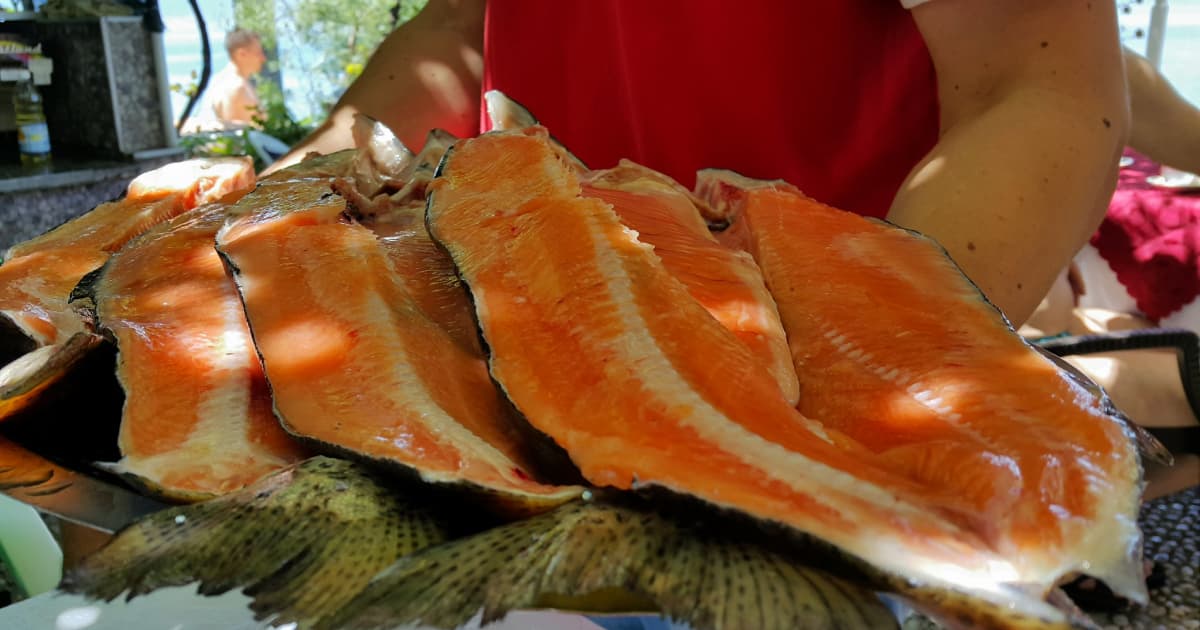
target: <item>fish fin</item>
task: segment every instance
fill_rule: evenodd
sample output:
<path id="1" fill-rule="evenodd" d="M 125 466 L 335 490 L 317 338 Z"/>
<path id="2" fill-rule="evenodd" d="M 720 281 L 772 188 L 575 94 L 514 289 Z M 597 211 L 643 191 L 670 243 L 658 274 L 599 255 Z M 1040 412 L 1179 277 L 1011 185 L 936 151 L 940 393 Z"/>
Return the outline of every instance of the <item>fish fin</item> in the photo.
<path id="1" fill-rule="evenodd" d="M 499 90 L 489 90 L 484 95 L 487 115 L 493 130 L 506 130 L 517 129 L 534 126 L 540 124 L 535 116 L 525 107 Z"/>
<path id="2" fill-rule="evenodd" d="M 61 589 L 110 601 L 126 592 L 130 598 L 161 588 L 199 582 L 202 594 L 217 594 L 239 587 L 254 599 L 251 606 L 259 618 L 310 623 L 334 611 L 352 598 L 377 572 L 400 556 L 443 541 L 448 535 L 436 518 L 393 494 L 360 467 L 343 460 L 315 457 L 264 479 L 248 488 L 207 502 L 165 510 L 146 517 L 123 530 L 108 544 L 63 578 Z"/>
<path id="3" fill-rule="evenodd" d="M 484 96 L 488 118 L 493 131 L 516 130 L 539 126 L 539 122 L 533 114 L 525 107 L 499 90 L 489 90 Z M 580 158 L 566 148 L 564 144 L 551 136 L 552 144 L 555 151 L 571 169 L 578 173 L 585 173 L 590 169 Z"/>
<path id="4" fill-rule="evenodd" d="M 658 511 L 610 503 L 580 501 L 535 518 L 520 521 L 404 558 L 378 576 L 367 589 L 324 627 L 390 627 L 416 621 L 442 628 L 455 628 L 482 611 L 483 625 L 517 609 L 552 608 L 600 613 L 661 611 L 662 615 L 699 628 L 896 628 L 896 619 L 873 593 L 793 561 L 752 542 L 738 542 L 661 515 Z"/>
<path id="5" fill-rule="evenodd" d="M 370 199 L 383 192 L 400 188 L 404 185 L 403 176 L 411 170 L 415 156 L 392 131 L 388 126 L 364 114 L 355 114 L 352 129 L 356 150 L 352 163 L 352 173 L 355 186 L 366 198 Z"/>
<path id="6" fill-rule="evenodd" d="M 437 167 L 445 154 L 458 138 L 446 130 L 435 128 L 428 133 L 423 147 L 398 179 L 403 182 L 403 186 L 390 195 L 391 203 L 397 205 L 424 201 L 428 185 L 433 178 Z"/>

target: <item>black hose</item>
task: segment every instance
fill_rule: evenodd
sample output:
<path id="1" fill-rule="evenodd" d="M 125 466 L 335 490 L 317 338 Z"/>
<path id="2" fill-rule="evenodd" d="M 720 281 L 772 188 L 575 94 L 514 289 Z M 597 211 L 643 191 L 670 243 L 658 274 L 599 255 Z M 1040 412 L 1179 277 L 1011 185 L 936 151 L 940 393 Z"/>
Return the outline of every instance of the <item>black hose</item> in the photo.
<path id="1" fill-rule="evenodd" d="M 1200 336 L 1191 330 L 1179 329 L 1157 328 L 1110 332 L 1102 334 L 1060 337 L 1052 338 L 1038 342 L 1044 349 L 1060 357 L 1083 354 L 1159 348 L 1172 348 L 1176 350 L 1181 382 L 1193 414 L 1200 422 Z"/>
<path id="2" fill-rule="evenodd" d="M 176 131 L 181 132 L 183 126 L 188 119 L 196 103 L 203 94 L 207 86 L 211 73 L 211 52 L 206 24 L 197 0 L 188 0 L 191 7 L 199 29 L 202 47 L 202 67 L 198 85 L 194 93 L 190 96 L 176 125 Z"/>

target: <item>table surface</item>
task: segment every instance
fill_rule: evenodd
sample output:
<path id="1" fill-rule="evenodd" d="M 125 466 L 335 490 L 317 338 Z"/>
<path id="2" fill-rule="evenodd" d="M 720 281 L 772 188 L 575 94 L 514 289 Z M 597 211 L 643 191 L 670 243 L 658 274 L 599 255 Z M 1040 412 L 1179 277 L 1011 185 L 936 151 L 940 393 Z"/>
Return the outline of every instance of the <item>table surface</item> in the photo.
<path id="1" fill-rule="evenodd" d="M 0 609 L 0 627 L 57 630 L 239 630 L 258 630 L 273 627 L 268 624 L 255 621 L 248 607 L 249 598 L 233 591 L 213 598 L 197 595 L 194 587 L 177 587 L 160 590 L 127 603 L 121 600 L 109 603 L 89 601 L 79 596 L 49 593 Z M 486 626 L 490 630 L 600 630 L 599 626 L 581 616 L 552 612 L 520 612 L 509 615 L 504 621 Z M 464 630 L 479 629 L 477 617 L 465 626 Z M 282 629 L 294 628 L 293 623 L 278 627 Z"/>
<path id="2" fill-rule="evenodd" d="M 167 158 L 172 160 L 184 158 L 182 147 L 147 153 L 144 159 L 122 160 L 92 160 L 76 158 L 55 158 L 47 168 L 40 170 L 25 168 L 18 163 L 10 162 L 0 163 L 0 193 L 14 193 L 27 191 L 42 190 L 74 185 L 87 184 L 115 177 L 132 178 L 147 170 L 147 159 L 156 164 Z"/>
<path id="3" fill-rule="evenodd" d="M 1160 564 L 1165 571 L 1166 581 L 1164 585 L 1151 591 L 1151 600 L 1147 606 L 1106 615 L 1095 615 L 1096 620 L 1105 628 L 1163 628 L 1171 630 L 1200 630 L 1200 487 L 1193 488 L 1152 501 L 1143 507 L 1140 520 L 1145 540 L 1146 558 Z"/>
<path id="4" fill-rule="evenodd" d="M 1147 182 L 1147 177 L 1159 173 L 1160 165 L 1129 149 L 1126 153 L 1134 162 L 1120 171 L 1117 186 L 1102 224 L 1090 242 L 1115 275 L 1140 312 L 1153 322 L 1160 322 L 1196 300 L 1200 289 L 1200 190 L 1178 191 L 1156 187 Z"/>

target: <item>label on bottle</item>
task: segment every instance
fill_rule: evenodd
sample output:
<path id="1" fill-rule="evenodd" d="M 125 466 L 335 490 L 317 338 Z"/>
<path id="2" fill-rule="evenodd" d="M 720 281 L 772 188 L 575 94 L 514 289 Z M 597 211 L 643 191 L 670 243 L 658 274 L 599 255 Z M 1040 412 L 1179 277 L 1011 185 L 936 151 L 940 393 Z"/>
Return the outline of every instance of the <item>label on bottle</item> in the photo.
<path id="1" fill-rule="evenodd" d="M 25 154 L 50 154 L 51 148 L 47 124 L 45 122 L 35 123 L 23 124 L 18 127 L 18 140 L 21 152 Z"/>

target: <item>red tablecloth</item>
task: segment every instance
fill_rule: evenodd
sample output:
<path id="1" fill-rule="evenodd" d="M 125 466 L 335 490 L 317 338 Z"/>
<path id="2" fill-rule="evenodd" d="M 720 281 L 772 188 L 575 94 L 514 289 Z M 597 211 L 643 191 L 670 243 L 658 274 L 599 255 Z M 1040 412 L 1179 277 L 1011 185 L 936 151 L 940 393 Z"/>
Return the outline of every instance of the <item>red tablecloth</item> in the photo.
<path id="1" fill-rule="evenodd" d="M 1146 317 L 1156 322 L 1196 299 L 1200 291 L 1200 194 L 1175 192 L 1154 187 L 1145 181 L 1146 176 L 1158 173 L 1159 166 L 1136 152 L 1129 151 L 1125 154 L 1134 158 L 1134 163 L 1120 171 L 1118 185 L 1103 223 L 1091 241 Z"/>

